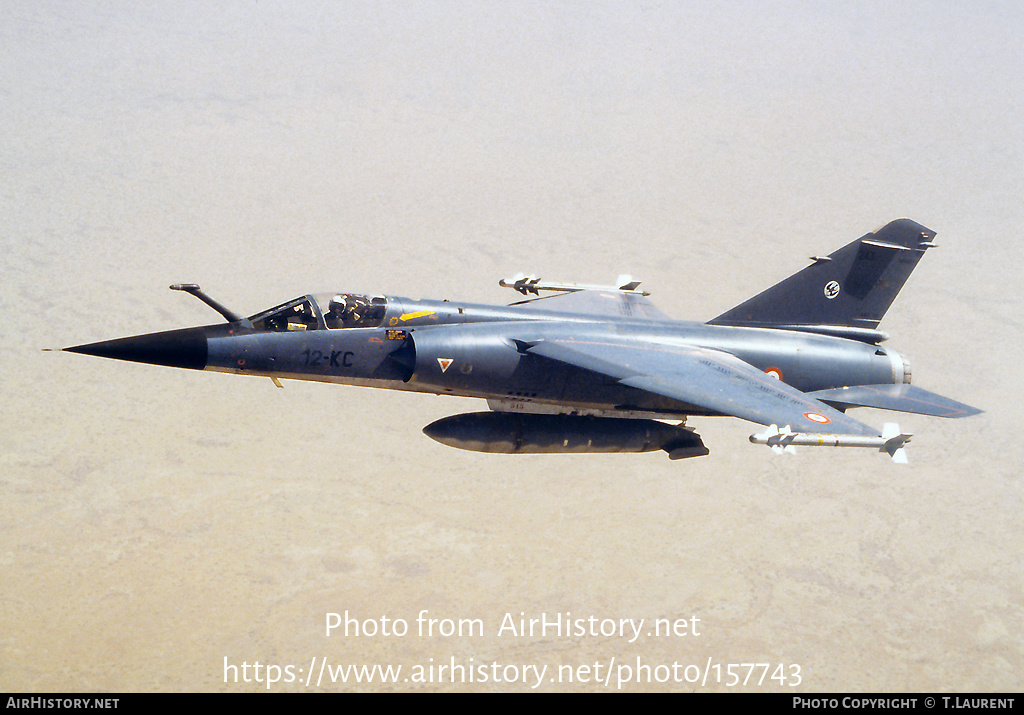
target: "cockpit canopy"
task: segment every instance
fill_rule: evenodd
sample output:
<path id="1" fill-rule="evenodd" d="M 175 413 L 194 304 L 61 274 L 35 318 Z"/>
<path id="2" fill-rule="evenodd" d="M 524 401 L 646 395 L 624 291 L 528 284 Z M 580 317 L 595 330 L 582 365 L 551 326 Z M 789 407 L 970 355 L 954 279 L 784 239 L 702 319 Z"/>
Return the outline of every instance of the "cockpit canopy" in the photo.
<path id="1" fill-rule="evenodd" d="M 321 329 L 374 328 L 382 325 L 387 309 L 387 299 L 381 296 L 347 293 L 321 293 L 297 298 L 265 311 L 253 315 L 249 319 L 254 329 L 275 332 L 303 331 Z"/>
<path id="2" fill-rule="evenodd" d="M 326 301 L 326 310 L 323 315 L 327 329 L 335 329 L 356 327 L 369 328 L 379 327 L 384 319 L 387 308 L 387 301 L 385 297 L 379 296 L 370 296 L 359 294 L 335 294 L 328 298 L 328 294 L 320 294 L 319 298 L 321 307 Z"/>

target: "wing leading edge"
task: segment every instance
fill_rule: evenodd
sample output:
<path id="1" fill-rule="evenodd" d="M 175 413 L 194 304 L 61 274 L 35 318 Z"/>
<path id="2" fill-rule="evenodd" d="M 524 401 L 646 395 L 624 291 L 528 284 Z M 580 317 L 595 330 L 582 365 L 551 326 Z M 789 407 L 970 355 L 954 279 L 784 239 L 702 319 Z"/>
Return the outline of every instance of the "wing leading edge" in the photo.
<path id="1" fill-rule="evenodd" d="M 852 418 L 820 401 L 774 378 L 730 354 L 711 349 L 608 339 L 586 340 L 542 340 L 530 346 L 528 352 L 610 377 L 621 384 L 675 400 L 719 414 L 733 416 L 759 424 L 788 426 L 792 431 L 821 434 L 879 436 L 880 432 Z"/>

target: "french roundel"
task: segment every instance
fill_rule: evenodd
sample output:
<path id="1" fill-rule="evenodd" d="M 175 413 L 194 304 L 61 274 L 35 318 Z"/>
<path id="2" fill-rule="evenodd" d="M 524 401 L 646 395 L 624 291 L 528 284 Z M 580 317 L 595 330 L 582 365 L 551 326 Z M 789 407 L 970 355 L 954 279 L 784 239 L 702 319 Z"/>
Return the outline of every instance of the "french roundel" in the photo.
<path id="1" fill-rule="evenodd" d="M 819 424 L 827 424 L 831 422 L 829 418 L 824 415 L 814 412 L 805 412 L 804 417 L 811 421 L 815 422 Z"/>

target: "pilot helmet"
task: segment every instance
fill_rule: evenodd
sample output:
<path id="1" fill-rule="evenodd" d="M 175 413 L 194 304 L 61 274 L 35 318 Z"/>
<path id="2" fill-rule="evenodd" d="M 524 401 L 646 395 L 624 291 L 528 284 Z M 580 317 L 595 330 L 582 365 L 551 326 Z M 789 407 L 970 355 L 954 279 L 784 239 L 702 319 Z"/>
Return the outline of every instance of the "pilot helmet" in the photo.
<path id="1" fill-rule="evenodd" d="M 344 295 L 338 294 L 333 297 L 330 301 L 329 308 L 332 311 L 341 311 L 345 308 L 346 304 L 346 299 Z"/>

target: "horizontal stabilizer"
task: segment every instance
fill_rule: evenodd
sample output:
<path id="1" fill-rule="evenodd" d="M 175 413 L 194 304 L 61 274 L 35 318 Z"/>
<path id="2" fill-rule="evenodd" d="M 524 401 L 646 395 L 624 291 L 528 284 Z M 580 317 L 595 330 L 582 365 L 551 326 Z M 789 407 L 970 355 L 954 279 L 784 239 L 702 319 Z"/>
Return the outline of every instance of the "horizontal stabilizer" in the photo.
<path id="1" fill-rule="evenodd" d="M 958 418 L 979 414 L 981 410 L 908 384 L 879 384 L 836 388 L 807 393 L 811 397 L 815 398 L 840 409 L 851 407 L 867 407 L 941 417 Z"/>

